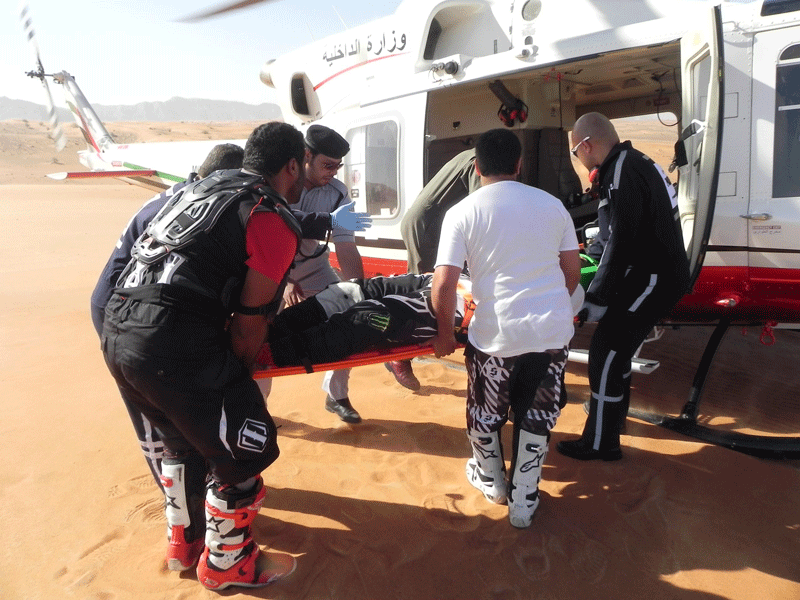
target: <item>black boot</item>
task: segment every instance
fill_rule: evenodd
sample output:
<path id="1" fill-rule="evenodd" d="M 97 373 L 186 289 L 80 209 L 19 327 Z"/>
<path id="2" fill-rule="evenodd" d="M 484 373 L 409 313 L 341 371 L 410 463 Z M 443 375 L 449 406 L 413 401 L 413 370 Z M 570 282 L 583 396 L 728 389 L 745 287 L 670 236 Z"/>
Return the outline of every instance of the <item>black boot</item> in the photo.
<path id="1" fill-rule="evenodd" d="M 590 399 L 589 413 L 582 436 L 576 440 L 562 441 L 557 444 L 556 448 L 559 453 L 578 460 L 596 460 L 613 461 L 622 458 L 619 440 L 620 428 L 624 421 L 627 410 L 622 399 L 615 402 L 605 400 L 602 404 L 602 414 L 598 417 L 600 403 L 594 393 Z M 598 425 L 600 427 L 599 436 L 597 429 Z"/>

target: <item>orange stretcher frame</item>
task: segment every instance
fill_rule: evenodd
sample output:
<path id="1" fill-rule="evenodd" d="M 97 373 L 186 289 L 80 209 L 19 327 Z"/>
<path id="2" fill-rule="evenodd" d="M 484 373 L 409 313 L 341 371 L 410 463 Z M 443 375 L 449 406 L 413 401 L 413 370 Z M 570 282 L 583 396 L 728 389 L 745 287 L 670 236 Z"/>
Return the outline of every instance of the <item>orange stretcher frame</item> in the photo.
<path id="1" fill-rule="evenodd" d="M 410 359 L 417 356 L 433 354 L 433 346 L 424 344 L 414 344 L 386 349 L 374 350 L 354 354 L 347 358 L 339 361 L 312 365 L 312 372 L 318 372 L 348 368 L 391 361 Z M 253 376 L 256 379 L 261 379 L 307 373 L 305 366 L 288 366 L 286 367 L 271 367 L 261 370 L 256 370 Z M 456 348 L 463 348 L 464 344 L 459 344 Z"/>

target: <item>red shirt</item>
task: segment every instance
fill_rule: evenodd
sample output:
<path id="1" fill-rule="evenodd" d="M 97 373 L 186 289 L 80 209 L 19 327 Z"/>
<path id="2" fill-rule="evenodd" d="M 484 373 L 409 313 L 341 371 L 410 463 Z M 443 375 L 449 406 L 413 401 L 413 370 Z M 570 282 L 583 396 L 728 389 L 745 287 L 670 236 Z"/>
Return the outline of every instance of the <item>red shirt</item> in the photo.
<path id="1" fill-rule="evenodd" d="M 248 256 L 246 264 L 253 269 L 277 283 L 281 281 L 290 267 L 297 248 L 297 238 L 285 223 L 280 216 L 274 213 L 262 211 L 255 213 L 249 218 L 246 229 L 246 248 Z"/>

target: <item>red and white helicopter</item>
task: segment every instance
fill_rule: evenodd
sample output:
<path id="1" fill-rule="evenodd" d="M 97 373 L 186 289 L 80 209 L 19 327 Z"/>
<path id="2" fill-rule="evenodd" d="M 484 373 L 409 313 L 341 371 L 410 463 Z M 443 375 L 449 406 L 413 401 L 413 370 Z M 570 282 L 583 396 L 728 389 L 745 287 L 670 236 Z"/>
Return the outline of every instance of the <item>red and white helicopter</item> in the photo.
<path id="1" fill-rule="evenodd" d="M 319 121 L 341 132 L 352 145 L 339 175 L 349 188 L 357 210 L 373 214 L 373 228 L 357 239 L 368 274 L 406 271 L 406 255 L 399 222 L 425 182 L 451 157 L 472 145 L 476 135 L 503 122 L 521 138 L 524 156 L 522 180 L 562 198 L 578 224 L 592 219 L 597 202 L 586 202 L 568 150 L 567 133 L 580 115 L 595 110 L 614 118 L 671 113 L 680 117 L 678 131 L 664 134 L 676 141 L 676 157 L 685 155 L 677 174 L 681 220 L 695 285 L 664 321 L 670 324 L 703 324 L 716 326 L 699 366 L 689 400 L 678 418 L 636 415 L 683 433 L 752 453 L 800 452 L 799 439 L 719 434 L 696 423 L 697 409 L 706 373 L 726 329 L 733 324 L 799 328 L 800 318 L 800 0 L 729 0 L 716 4 L 701 0 L 440 0 L 404 0 L 392 15 L 323 39 L 264 63 L 260 80 L 277 90 L 284 119 L 300 128 Z M 186 176 L 220 140 L 161 144 L 115 144 L 68 72 L 47 75 L 40 66 L 31 74 L 47 85 L 48 76 L 61 85 L 88 144 L 79 159 L 95 173 L 161 189 Z M 250 0 L 195 16 L 199 19 L 257 2 Z M 84 177 L 89 174 L 67 173 L 62 178 Z"/>

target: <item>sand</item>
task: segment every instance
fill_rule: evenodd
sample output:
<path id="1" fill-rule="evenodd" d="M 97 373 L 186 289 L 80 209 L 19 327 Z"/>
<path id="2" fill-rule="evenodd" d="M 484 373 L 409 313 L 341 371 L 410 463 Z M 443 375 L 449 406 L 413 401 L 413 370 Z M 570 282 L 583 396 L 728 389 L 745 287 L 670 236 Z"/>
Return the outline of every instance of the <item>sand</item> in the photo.
<path id="1" fill-rule="evenodd" d="M 365 419 L 361 425 L 348 426 L 323 409 L 322 374 L 277 378 L 268 405 L 278 424 L 282 456 L 264 475 L 270 491 L 254 527 L 258 541 L 298 557 L 299 568 L 289 579 L 260 590 L 235 589 L 219 595 L 230 597 L 334 599 L 677 599 L 796 600 L 800 593 L 800 461 L 760 459 L 688 438 L 639 420 L 629 419 L 623 441 L 624 460 L 614 463 L 578 463 L 551 451 L 544 469 L 541 505 L 529 530 L 512 529 L 504 507 L 489 504 L 463 477 L 467 448 L 464 411 L 466 380 L 461 357 L 446 361 L 414 361 L 423 388 L 415 394 L 397 385 L 381 364 L 355 369 L 351 377 L 351 399 Z M 212 598 L 191 573 L 175 574 L 164 568 L 165 528 L 161 497 L 142 458 L 126 412 L 104 364 L 89 316 L 89 295 L 123 225 L 150 193 L 118 182 L 60 183 L 43 179 L 44 173 L 77 168 L 78 132 L 69 126 L 70 146 L 56 158 L 40 123 L 0 122 L 0 439 L 3 443 L 0 471 L 0 599 L 144 600 Z M 774 346 L 761 345 L 758 331 L 730 331 L 719 351 L 701 407 L 701 422 L 716 427 L 774 435 L 800 435 L 800 333 L 778 330 Z M 633 406 L 666 414 L 677 415 L 687 398 L 695 368 L 710 328 L 669 329 L 660 341 L 646 346 L 641 356 L 662 361 L 653 375 L 634 375 Z M 111 133 L 134 141 L 246 136 L 251 124 L 110 124 Z M 570 363 L 567 379 L 570 401 L 552 434 L 554 443 L 581 431 L 588 388 L 585 365 Z M 587 347 L 591 328 L 587 326 L 577 332 L 574 347 Z"/>

